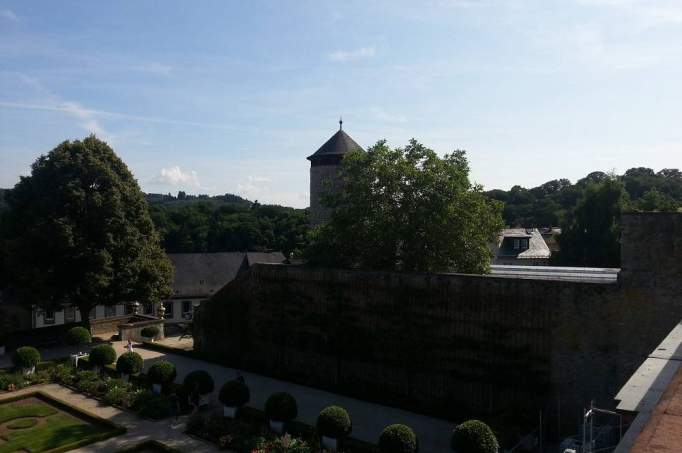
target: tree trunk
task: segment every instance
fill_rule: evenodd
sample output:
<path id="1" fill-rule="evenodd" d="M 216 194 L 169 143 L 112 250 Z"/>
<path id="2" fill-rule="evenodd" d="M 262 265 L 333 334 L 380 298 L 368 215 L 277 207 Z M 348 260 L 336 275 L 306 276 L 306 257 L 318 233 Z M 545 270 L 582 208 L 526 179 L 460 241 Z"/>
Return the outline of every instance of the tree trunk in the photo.
<path id="1" fill-rule="evenodd" d="M 79 305 L 78 308 L 80 314 L 81 320 L 82 325 L 89 330 L 90 330 L 90 322 L 89 315 L 90 311 L 93 307 L 89 305 Z"/>

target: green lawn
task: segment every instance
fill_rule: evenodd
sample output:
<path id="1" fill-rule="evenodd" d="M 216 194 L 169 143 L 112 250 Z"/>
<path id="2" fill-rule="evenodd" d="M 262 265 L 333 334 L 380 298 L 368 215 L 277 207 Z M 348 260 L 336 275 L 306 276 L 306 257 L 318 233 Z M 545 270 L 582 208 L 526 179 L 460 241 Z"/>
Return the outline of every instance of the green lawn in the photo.
<path id="1" fill-rule="evenodd" d="M 37 398 L 32 397 L 22 400 L 0 403 L 0 453 L 10 453 L 18 450 L 36 453 L 74 444 L 74 448 L 89 443 L 94 442 L 115 433 L 115 429 L 107 425 L 89 421 L 85 418 L 76 417 Z M 27 420 L 36 420 L 36 424 L 30 426 Z"/>

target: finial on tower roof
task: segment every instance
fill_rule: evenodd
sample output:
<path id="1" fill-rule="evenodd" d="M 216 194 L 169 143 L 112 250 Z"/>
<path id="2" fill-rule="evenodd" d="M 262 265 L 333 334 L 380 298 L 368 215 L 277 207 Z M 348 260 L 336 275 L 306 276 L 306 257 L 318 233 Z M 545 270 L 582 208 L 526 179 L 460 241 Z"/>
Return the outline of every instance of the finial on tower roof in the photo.
<path id="1" fill-rule="evenodd" d="M 340 130 L 342 130 L 342 125 L 343 123 L 341 115 L 339 120 Z"/>

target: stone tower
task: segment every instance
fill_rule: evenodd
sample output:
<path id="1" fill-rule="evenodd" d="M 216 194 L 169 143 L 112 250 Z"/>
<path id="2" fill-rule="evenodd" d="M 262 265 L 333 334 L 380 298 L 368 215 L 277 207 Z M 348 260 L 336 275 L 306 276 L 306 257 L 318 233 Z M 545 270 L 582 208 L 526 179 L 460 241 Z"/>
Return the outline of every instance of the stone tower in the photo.
<path id="1" fill-rule="evenodd" d="M 331 211 L 322 205 L 321 200 L 326 193 L 332 193 L 339 188 L 338 174 L 341 161 L 346 154 L 362 149 L 351 137 L 342 130 L 342 120 L 339 120 L 340 129 L 313 154 L 306 158 L 311 161 L 310 176 L 310 217 L 312 226 L 316 226 L 329 220 Z"/>

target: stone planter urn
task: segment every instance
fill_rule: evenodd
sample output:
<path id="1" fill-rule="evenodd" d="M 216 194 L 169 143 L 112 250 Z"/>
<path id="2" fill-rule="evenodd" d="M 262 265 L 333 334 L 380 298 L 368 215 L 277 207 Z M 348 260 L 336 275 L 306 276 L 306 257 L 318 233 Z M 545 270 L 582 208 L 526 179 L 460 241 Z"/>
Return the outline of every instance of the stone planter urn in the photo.
<path id="1" fill-rule="evenodd" d="M 235 418 L 237 410 L 237 407 L 223 405 L 223 413 L 224 417 Z"/>
<path id="2" fill-rule="evenodd" d="M 329 449 L 333 451 L 337 450 L 338 443 L 338 439 L 324 436 L 321 436 L 321 440 L 322 446 Z"/>
<path id="3" fill-rule="evenodd" d="M 270 429 L 274 432 L 281 434 L 283 431 L 284 426 L 284 422 L 280 421 L 270 420 L 269 423 Z"/>

